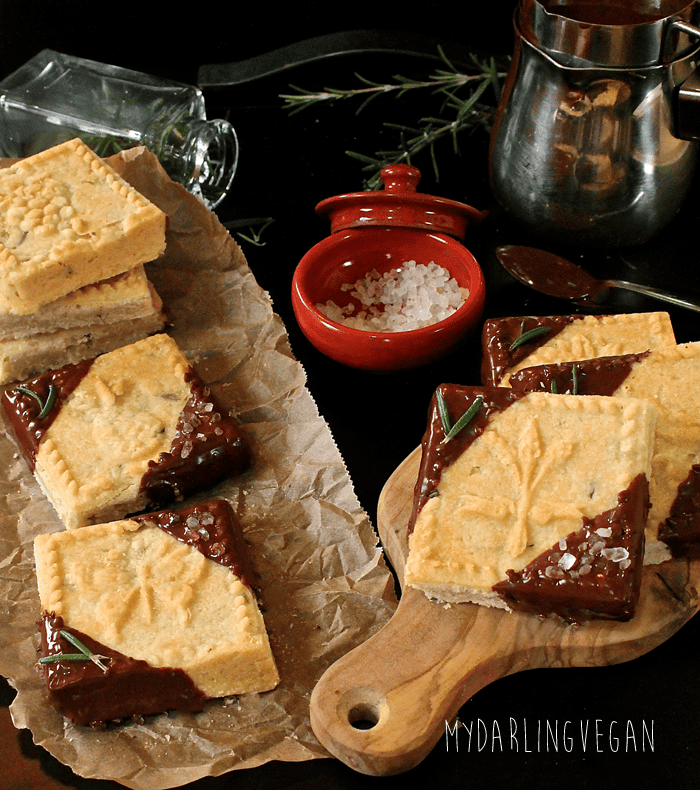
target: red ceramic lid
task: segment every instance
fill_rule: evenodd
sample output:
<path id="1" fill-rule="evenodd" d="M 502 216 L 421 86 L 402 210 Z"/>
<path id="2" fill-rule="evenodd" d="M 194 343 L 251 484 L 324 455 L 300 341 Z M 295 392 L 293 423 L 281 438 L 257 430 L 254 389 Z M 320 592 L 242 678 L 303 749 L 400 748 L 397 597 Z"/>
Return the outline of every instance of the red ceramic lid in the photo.
<path id="1" fill-rule="evenodd" d="M 404 164 L 394 164 L 380 171 L 385 190 L 350 193 L 327 198 L 316 205 L 316 212 L 320 215 L 328 214 L 332 233 L 351 228 L 359 228 L 369 226 L 390 226 L 415 228 L 447 234 L 459 239 L 464 238 L 467 227 L 483 220 L 487 214 L 464 203 L 416 192 L 421 174 L 417 168 Z"/>

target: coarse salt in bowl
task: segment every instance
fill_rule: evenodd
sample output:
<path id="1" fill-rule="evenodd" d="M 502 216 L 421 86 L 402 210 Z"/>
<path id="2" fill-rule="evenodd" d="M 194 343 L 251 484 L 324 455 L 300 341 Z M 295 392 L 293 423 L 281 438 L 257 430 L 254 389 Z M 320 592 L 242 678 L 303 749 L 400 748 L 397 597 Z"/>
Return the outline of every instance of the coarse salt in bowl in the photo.
<path id="1" fill-rule="evenodd" d="M 324 354 L 345 365 L 380 372 L 388 372 L 422 366 L 443 356 L 475 329 L 483 313 L 485 286 L 481 269 L 469 251 L 451 236 L 413 228 L 372 226 L 336 232 L 313 247 L 301 260 L 294 274 L 292 289 L 292 302 L 296 318 L 306 338 Z"/>
<path id="2" fill-rule="evenodd" d="M 469 297 L 469 289 L 460 287 L 449 271 L 432 261 L 427 264 L 419 264 L 411 259 L 381 274 L 375 269 L 358 281 L 341 286 L 341 290 L 346 291 L 359 303 L 359 307 L 352 301 L 342 308 L 331 300 L 315 306 L 327 317 L 347 326 L 366 331 L 383 332 L 407 331 L 432 325 L 452 315 Z"/>

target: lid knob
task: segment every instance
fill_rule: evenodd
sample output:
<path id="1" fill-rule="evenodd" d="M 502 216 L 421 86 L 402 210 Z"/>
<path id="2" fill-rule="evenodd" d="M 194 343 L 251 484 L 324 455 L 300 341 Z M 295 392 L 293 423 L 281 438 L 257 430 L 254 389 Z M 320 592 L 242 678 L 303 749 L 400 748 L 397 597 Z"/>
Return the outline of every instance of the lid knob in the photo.
<path id="1" fill-rule="evenodd" d="M 381 170 L 380 174 L 385 190 L 399 193 L 416 192 L 416 189 L 421 179 L 421 173 L 417 168 L 406 164 L 394 164 L 385 167 Z"/>

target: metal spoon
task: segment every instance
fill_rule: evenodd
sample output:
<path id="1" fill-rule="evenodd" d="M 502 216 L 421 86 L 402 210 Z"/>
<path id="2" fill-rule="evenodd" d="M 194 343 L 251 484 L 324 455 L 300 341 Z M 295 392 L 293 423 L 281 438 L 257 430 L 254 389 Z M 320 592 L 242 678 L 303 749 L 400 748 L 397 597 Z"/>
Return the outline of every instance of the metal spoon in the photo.
<path id="1" fill-rule="evenodd" d="M 700 313 L 700 305 L 656 288 L 620 280 L 597 279 L 573 263 L 558 255 L 529 247 L 523 246 L 506 245 L 499 247 L 496 251 L 497 258 L 504 267 L 515 279 L 539 292 L 556 297 L 590 304 L 610 288 L 617 288 L 643 294 Z"/>

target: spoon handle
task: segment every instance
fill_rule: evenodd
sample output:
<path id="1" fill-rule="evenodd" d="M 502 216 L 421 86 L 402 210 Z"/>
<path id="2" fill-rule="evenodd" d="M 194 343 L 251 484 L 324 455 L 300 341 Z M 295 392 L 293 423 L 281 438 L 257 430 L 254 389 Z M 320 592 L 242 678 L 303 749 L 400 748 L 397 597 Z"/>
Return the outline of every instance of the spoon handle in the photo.
<path id="1" fill-rule="evenodd" d="M 700 313 L 700 304 L 689 301 L 664 291 L 651 287 L 619 280 L 606 280 L 606 285 L 639 293 L 663 300 L 669 303 L 695 311 Z"/>

